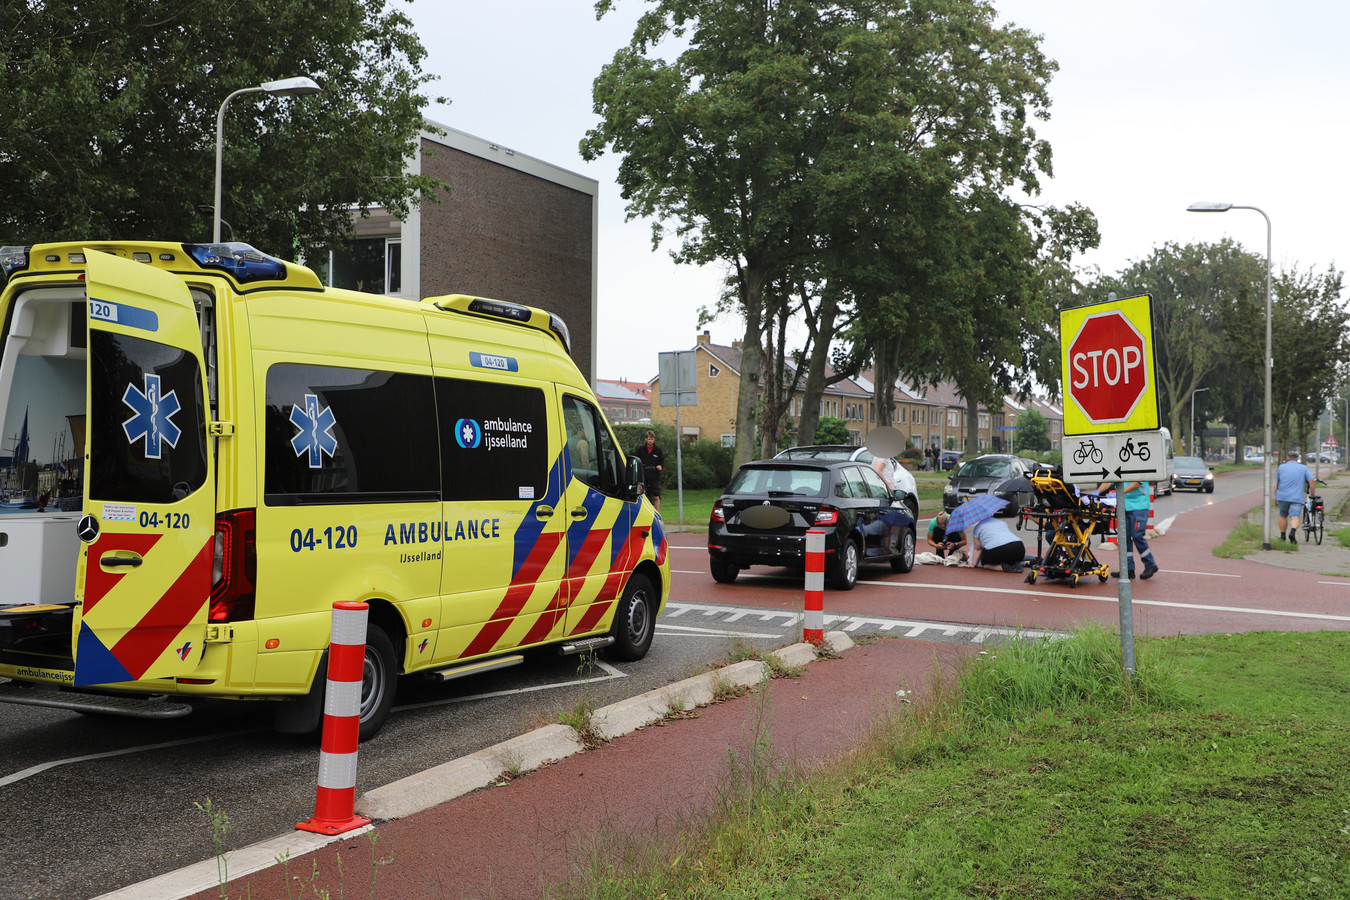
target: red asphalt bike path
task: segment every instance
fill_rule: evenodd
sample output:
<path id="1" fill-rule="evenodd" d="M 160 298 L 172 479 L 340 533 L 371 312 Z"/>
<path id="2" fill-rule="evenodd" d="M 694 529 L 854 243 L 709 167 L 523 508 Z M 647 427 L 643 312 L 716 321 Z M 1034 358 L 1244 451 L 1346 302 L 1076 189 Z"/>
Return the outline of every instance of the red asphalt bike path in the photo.
<path id="1" fill-rule="evenodd" d="M 720 792 L 735 780 L 731 757 L 752 765 L 755 736 L 767 733 L 775 761 L 811 768 L 849 750 L 903 690 L 921 698 L 935 675 L 949 676 L 961 658 L 980 652 L 977 645 L 905 640 L 877 640 L 807 666 L 801 678 L 772 680 L 765 695 L 744 697 L 698 709 L 696 717 L 651 726 L 530 773 L 521 778 L 453 800 L 404 819 L 377 823 L 376 854 L 393 858 L 380 870 L 374 896 L 383 900 L 540 897 L 547 885 L 565 882 L 595 864 L 619 859 L 632 840 L 676 835 L 716 806 Z M 1350 580 L 1215 557 L 1211 551 L 1253 505 L 1251 493 L 1187 511 L 1152 545 L 1162 570 L 1154 579 L 1131 581 L 1136 634 L 1158 636 L 1257 630 L 1304 631 L 1350 629 Z M 1089 619 L 1118 626 L 1117 580 L 1071 587 L 1057 581 L 1026 584 L 1020 574 L 921 565 L 907 576 L 869 565 L 852 593 L 825 592 L 826 613 L 1065 630 Z M 674 600 L 801 611 L 802 577 L 781 572 L 717 586 L 708 575 L 704 535 L 673 535 Z M 316 884 L 338 894 L 338 854 L 342 854 L 346 893 L 368 895 L 368 838 L 357 836 L 288 862 L 290 875 L 308 877 L 315 863 L 321 872 Z M 303 895 L 294 881 L 288 896 L 281 865 L 229 882 L 228 897 L 259 900 Z M 1100 558 L 1115 568 L 1114 545 L 1094 546 Z M 219 889 L 193 894 L 193 900 L 219 898 Z"/>

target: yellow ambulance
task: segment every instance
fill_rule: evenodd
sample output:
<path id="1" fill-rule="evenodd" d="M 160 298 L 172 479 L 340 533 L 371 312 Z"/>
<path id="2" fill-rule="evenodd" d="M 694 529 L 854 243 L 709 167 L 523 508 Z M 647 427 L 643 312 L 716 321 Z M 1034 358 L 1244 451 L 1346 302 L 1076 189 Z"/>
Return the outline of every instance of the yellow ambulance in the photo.
<path id="1" fill-rule="evenodd" d="M 622 452 L 568 350 L 569 334 L 560 318 L 523 305 L 457 295 L 413 301 L 326 288 L 311 270 L 269 257 L 244 244 L 83 243 L 0 248 L 0 418 L 8 444 L 0 450 L 0 477 L 30 498 L 0 506 L 0 678 L 0 701 L 146 716 L 182 714 L 193 697 L 275 700 L 279 729 L 303 733 L 320 724 L 333 602 L 362 600 L 370 605 L 361 706 L 361 737 L 373 735 L 390 713 L 398 677 L 418 673 L 443 680 L 519 662 L 525 648 L 550 646 L 567 653 L 601 648 L 621 661 L 645 656 L 669 591 L 670 572 L 662 521 L 641 494 L 642 468 Z M 10 452 L 21 428 L 29 439 L 27 462 Z"/>

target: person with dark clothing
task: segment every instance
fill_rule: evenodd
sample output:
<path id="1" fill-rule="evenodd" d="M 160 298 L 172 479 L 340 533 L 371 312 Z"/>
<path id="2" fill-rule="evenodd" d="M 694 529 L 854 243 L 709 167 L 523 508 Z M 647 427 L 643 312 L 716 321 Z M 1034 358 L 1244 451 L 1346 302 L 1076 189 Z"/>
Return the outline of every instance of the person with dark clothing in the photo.
<path id="1" fill-rule="evenodd" d="M 655 432 L 649 429 L 646 433 L 644 444 L 635 449 L 632 455 L 641 461 L 644 472 L 645 492 L 659 514 L 661 506 L 660 499 L 660 482 L 664 459 L 664 453 L 655 443 Z"/>

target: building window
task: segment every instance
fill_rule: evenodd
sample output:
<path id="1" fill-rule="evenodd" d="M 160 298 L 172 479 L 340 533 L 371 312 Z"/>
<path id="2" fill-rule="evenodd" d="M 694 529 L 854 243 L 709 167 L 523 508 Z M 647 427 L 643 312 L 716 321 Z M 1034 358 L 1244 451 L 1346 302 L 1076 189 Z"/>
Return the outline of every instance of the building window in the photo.
<path id="1" fill-rule="evenodd" d="M 396 295 L 401 294 L 401 239 L 389 237 L 357 238 L 340 249 L 330 251 L 318 260 L 306 260 L 326 286 L 371 293 Z"/>
<path id="2" fill-rule="evenodd" d="M 735 446 L 736 441 L 736 437 L 734 433 L 723 433 L 721 436 L 721 446 L 725 448 L 731 448 Z"/>
<path id="3" fill-rule="evenodd" d="M 948 427 L 959 427 L 959 412 L 955 410 L 948 410 L 947 420 Z"/>
<path id="4" fill-rule="evenodd" d="M 708 378 L 716 378 L 721 373 L 718 367 L 712 364 L 709 364 L 708 369 Z"/>

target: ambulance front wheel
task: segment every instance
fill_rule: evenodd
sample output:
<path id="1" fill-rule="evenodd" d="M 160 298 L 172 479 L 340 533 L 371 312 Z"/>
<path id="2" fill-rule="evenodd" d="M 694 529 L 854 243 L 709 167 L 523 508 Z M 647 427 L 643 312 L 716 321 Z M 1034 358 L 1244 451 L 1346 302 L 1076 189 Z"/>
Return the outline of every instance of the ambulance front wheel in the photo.
<path id="1" fill-rule="evenodd" d="M 615 639 L 609 650 L 609 657 L 622 661 L 636 661 L 645 656 L 651 644 L 654 633 L 656 602 L 655 592 L 650 581 L 643 575 L 634 573 L 630 577 L 617 609 L 611 632 Z"/>
<path id="2" fill-rule="evenodd" d="M 392 642 L 380 626 L 370 622 L 367 628 L 361 692 L 359 738 L 364 741 L 375 735 L 384 724 L 392 707 L 398 677 L 397 660 Z"/>

